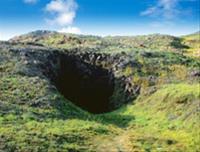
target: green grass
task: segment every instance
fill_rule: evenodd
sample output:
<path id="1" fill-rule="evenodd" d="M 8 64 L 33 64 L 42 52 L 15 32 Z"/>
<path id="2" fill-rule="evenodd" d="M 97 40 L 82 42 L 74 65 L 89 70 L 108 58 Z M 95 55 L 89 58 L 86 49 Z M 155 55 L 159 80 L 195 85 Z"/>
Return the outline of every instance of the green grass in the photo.
<path id="1" fill-rule="evenodd" d="M 183 41 L 182 40 L 183 44 L 184 44 L 189 46 L 189 50 L 188 48 L 187 51 L 184 53 L 189 56 L 198 57 L 199 59 L 200 55 L 200 34 L 198 31 L 198 33 L 185 36 L 182 37 Z"/>
<path id="2" fill-rule="evenodd" d="M 41 95 L 33 92 L 35 88 L 37 93 L 37 88 L 41 90 L 41 86 L 43 86 L 42 81 L 40 87 L 36 85 L 29 85 L 30 78 L 24 77 L 12 77 L 3 79 L 4 84 L 0 88 L 2 94 L 0 99 L 1 103 L 1 110 L 6 107 L 11 109 L 9 110 L 1 111 L 0 122 L 1 149 L 5 151 L 60 151 L 71 151 L 95 151 L 102 147 L 115 150 L 117 144 L 123 149 L 134 151 L 175 151 L 198 151 L 198 147 L 199 138 L 197 133 L 193 128 L 198 128 L 199 114 L 197 111 L 200 96 L 198 84 L 189 84 L 185 83 L 164 85 L 154 93 L 148 96 L 142 95 L 134 102 L 115 111 L 107 114 L 93 115 L 83 111 L 75 107 L 70 103 L 55 93 L 51 92 L 52 96 L 47 99 L 44 103 L 50 103 L 50 105 L 38 106 L 34 108 L 27 103 L 20 104 L 16 98 L 24 99 L 24 93 L 30 101 Z M 14 93 L 16 88 L 23 90 L 18 96 L 11 94 L 6 94 L 6 90 L 11 89 Z M 8 107 L 1 101 L 12 101 Z M 128 145 L 118 139 L 120 138 L 130 143 Z M 29 90 L 32 90 L 34 95 L 30 95 Z"/>
<path id="3" fill-rule="evenodd" d="M 67 49 L 71 49 L 78 48 L 82 51 L 91 51 L 111 53 L 127 52 L 136 51 L 142 51 L 146 50 L 155 51 L 162 51 L 166 52 L 166 51 L 179 53 L 183 53 L 187 55 L 195 57 L 195 56 L 199 56 L 197 53 L 199 46 L 199 38 L 198 34 L 195 34 L 182 37 L 177 37 L 168 35 L 156 34 L 137 36 L 126 36 L 106 37 L 90 36 L 78 35 L 62 33 L 53 32 L 45 31 L 46 32 L 40 31 L 36 31 L 11 39 L 11 41 L 23 43 L 38 44 L 48 47 Z"/>
<path id="4" fill-rule="evenodd" d="M 103 38 L 88 36 L 80 36 L 70 35 L 70 44 L 59 44 L 63 39 L 63 35 L 52 34 L 46 39 L 41 38 L 36 42 L 53 47 L 68 48 L 74 47 L 87 48 L 97 48 L 103 52 L 114 54 L 119 52 L 126 51 L 126 61 L 134 61 L 135 65 L 128 65 L 124 68 L 118 70 L 119 77 L 124 75 L 129 76 L 134 84 L 141 85 L 141 93 L 136 100 L 132 101 L 126 105 L 121 104 L 124 99 L 122 94 L 123 90 L 119 85 L 113 97 L 115 102 L 120 105 L 118 109 L 110 113 L 95 115 L 82 110 L 63 97 L 51 83 L 37 71 L 25 65 L 23 60 L 16 54 L 9 50 L 11 48 L 19 48 L 28 47 L 24 44 L 13 45 L 9 49 L 5 49 L 0 48 L 0 151 L 10 152 L 14 151 L 33 152 L 59 151 L 72 152 L 95 152 L 108 151 L 117 152 L 121 151 L 128 152 L 199 152 L 200 134 L 199 128 L 200 118 L 199 108 L 200 102 L 200 90 L 199 79 L 191 76 L 191 72 L 198 69 L 200 65 L 198 59 L 183 55 L 178 51 L 184 48 L 182 44 L 173 53 L 175 45 L 171 46 L 171 42 L 178 44 L 183 43 L 174 37 L 158 35 L 158 36 L 152 35 L 148 37 L 143 36 L 138 38 L 127 37 Z M 23 38 L 22 42 L 27 41 L 35 42 L 38 35 L 33 34 L 31 37 L 27 36 Z M 139 46 L 141 40 L 146 43 L 148 47 L 144 49 Z M 160 44 L 162 48 L 156 48 L 156 44 Z M 80 39 L 82 44 L 77 44 Z M 151 40 L 157 43 L 150 42 Z M 138 46 L 138 48 L 133 47 Z"/>
<path id="5" fill-rule="evenodd" d="M 133 145 L 138 145 L 135 147 L 141 151 L 145 151 L 145 149 L 149 149 L 149 151 L 157 151 L 160 147 L 161 151 L 198 151 L 199 136 L 198 132 L 193 129 L 198 128 L 200 119 L 199 118 L 200 115 L 198 111 L 200 100 L 200 94 L 199 85 L 185 84 L 173 84 L 169 85 L 165 85 L 156 92 L 149 96 L 141 96 L 137 99 L 133 105 L 129 105 L 114 112 L 103 116 L 104 117 L 103 121 L 113 122 L 116 124 L 122 124 L 126 129 L 129 138 L 133 138 L 131 141 Z M 122 117 L 118 117 L 119 114 Z M 123 117 L 125 119 L 119 119 Z"/>

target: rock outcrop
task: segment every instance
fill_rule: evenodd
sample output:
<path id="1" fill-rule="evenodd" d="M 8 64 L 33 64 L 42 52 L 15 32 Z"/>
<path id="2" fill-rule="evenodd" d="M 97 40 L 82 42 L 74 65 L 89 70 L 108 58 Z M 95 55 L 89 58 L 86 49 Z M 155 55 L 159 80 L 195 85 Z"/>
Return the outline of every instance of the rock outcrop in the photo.
<path id="1" fill-rule="evenodd" d="M 27 45 L 22 48 L 15 45 L 8 44 L 12 46 L 9 50 L 13 54 L 19 57 L 19 61 L 20 67 L 16 69 L 18 73 L 29 76 L 38 76 L 49 80 L 51 86 L 55 86 L 65 97 L 73 102 L 80 107 L 84 109 L 93 113 L 99 113 L 108 112 L 113 110 L 127 103 L 138 96 L 140 92 L 140 86 L 134 85 L 130 77 L 123 75 L 122 72 L 127 65 L 133 65 L 138 63 L 131 61 L 125 53 L 121 53 L 114 55 L 102 53 L 81 52 L 80 54 L 79 50 L 70 51 L 66 50 L 52 49 L 44 47 L 31 45 Z M 120 99 L 120 101 L 113 96 L 117 95 Z"/>

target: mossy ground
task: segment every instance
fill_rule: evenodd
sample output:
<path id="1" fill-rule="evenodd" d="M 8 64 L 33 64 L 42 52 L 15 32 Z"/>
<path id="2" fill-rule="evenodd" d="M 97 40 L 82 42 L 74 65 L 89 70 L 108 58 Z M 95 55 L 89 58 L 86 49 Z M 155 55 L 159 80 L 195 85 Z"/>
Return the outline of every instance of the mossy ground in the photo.
<path id="1" fill-rule="evenodd" d="M 200 55 L 200 34 L 198 31 L 198 33 L 185 36 L 181 39 L 183 39 L 182 43 L 183 41 L 183 44 L 190 46 L 189 47 L 187 51 L 184 53 L 189 56 L 198 57 L 199 59 Z"/>
<path id="2" fill-rule="evenodd" d="M 129 52 L 130 58 L 138 63 L 139 68 L 128 66 L 121 71 L 123 75 L 132 77 L 132 82 L 142 86 L 141 94 L 133 101 L 110 113 L 95 115 L 82 110 L 63 97 L 51 83 L 46 78 L 38 76 L 31 76 L 25 75 L 20 72 L 24 70 L 23 65 L 17 56 L 13 54 L 7 49 L 1 49 L 0 52 L 0 151 L 10 152 L 15 151 L 32 152 L 30 151 L 39 152 L 44 151 L 55 152 L 53 151 L 74 152 L 141 152 L 199 152 L 200 134 L 199 128 L 200 120 L 200 89 L 199 80 L 190 76 L 191 71 L 198 69 L 200 63 L 197 59 L 184 56 L 178 53 L 147 51 Z M 149 81 L 149 76 L 155 77 L 154 81 Z M 131 56 L 132 52 L 135 55 Z"/>
<path id="3" fill-rule="evenodd" d="M 26 78 L 21 78 L 16 82 L 14 78 L 3 79 L 4 85 L 2 85 L 2 78 L 0 88 L 2 94 L 0 99 L 1 103 L 0 130 L 1 142 L 1 149 L 5 151 L 105 151 L 140 151 L 188 151 L 198 151 L 199 136 L 198 132 L 199 118 L 199 86 L 195 84 L 188 84 L 186 83 L 165 85 L 157 91 L 149 96 L 139 96 L 135 102 L 123 107 L 116 111 L 110 113 L 98 115 L 93 115 L 83 111 L 70 103 L 55 92 L 51 92 L 51 97 L 48 97 L 44 105 L 33 107 L 26 103 L 27 99 L 35 101 L 35 96 L 39 97 L 42 90 L 46 93 L 45 89 L 36 85 L 29 85 L 30 80 Z M 22 94 L 15 95 L 16 90 L 22 91 Z M 8 88 L 12 90 L 11 94 L 7 95 Z M 35 90 L 31 94 L 28 90 Z M 10 85 L 5 88 L 5 83 Z M 11 102 L 4 102 L 5 99 Z M 27 79 L 27 82 L 22 80 Z M 39 84 L 43 85 L 40 81 Z"/>

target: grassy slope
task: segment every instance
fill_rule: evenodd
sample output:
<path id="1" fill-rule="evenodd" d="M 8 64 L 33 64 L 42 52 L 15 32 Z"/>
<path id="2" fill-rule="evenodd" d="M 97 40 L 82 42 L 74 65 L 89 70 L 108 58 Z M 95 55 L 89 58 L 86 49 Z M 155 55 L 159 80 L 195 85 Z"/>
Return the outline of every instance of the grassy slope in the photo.
<path id="1" fill-rule="evenodd" d="M 24 80 L 27 78 L 21 78 L 16 81 L 16 77 L 12 77 L 8 79 L 1 79 L 0 89 L 2 94 L 0 101 L 5 101 L 5 96 L 7 103 L 1 103 L 0 131 L 1 141 L 0 148 L 6 151 L 32 151 L 33 149 L 36 151 L 60 151 L 65 151 L 69 150 L 80 151 L 100 151 L 104 149 L 116 151 L 119 149 L 126 151 L 193 151 L 198 150 L 199 136 L 198 132 L 199 114 L 199 85 L 195 84 L 191 85 L 186 83 L 165 85 L 156 92 L 148 96 L 140 96 L 137 100 L 135 104 L 131 104 L 111 113 L 94 116 L 78 109 L 72 105 L 56 93 L 51 93 L 51 97 L 47 98 L 52 100 L 44 102 L 49 103 L 51 107 L 31 107 L 25 104 L 12 103 L 18 101 L 19 103 L 26 96 L 30 100 L 35 98 L 36 94 L 32 93 L 32 97 L 30 91 L 41 92 L 41 87 L 34 85 L 29 85 Z M 23 91 L 20 95 L 15 96 L 16 89 Z M 5 93 L 9 90 L 4 87 L 6 82 L 6 87 L 10 87 L 11 93 Z M 20 101 L 17 100 L 16 97 L 21 98 Z"/>
<path id="2" fill-rule="evenodd" d="M 200 113 L 196 113 L 199 107 L 199 100 L 200 96 L 199 94 L 198 85 L 180 84 L 174 84 L 170 85 L 166 85 L 161 88 L 156 92 L 149 96 L 140 96 L 137 100 L 135 104 L 129 105 L 103 117 L 108 121 L 120 121 L 116 124 L 123 124 L 127 127 L 123 134 L 124 140 L 128 137 L 129 141 L 127 147 L 129 147 L 129 151 L 189 151 L 198 151 L 199 147 L 199 135 L 197 131 Z M 127 118 L 122 120 L 116 120 L 118 115 L 122 117 Z M 113 147 L 117 145 L 114 143 Z"/>
<path id="3" fill-rule="evenodd" d="M 197 33 L 185 36 L 182 37 L 183 41 L 183 45 L 184 44 L 189 46 L 189 48 L 186 53 L 186 55 L 197 57 L 200 57 L 200 34 L 198 31 Z"/>
<path id="4" fill-rule="evenodd" d="M 111 53 L 116 52 L 123 52 L 121 51 L 129 52 L 135 50 L 146 50 L 169 51 L 182 53 L 185 51 L 187 52 L 195 48 L 196 49 L 199 42 L 198 34 L 190 35 L 181 38 L 168 35 L 155 34 L 149 35 L 137 36 L 133 36 L 125 37 L 127 36 L 105 37 L 89 36 L 68 34 L 52 32 L 44 31 L 35 31 L 37 32 L 32 32 L 28 34 L 13 38 L 11 41 L 27 43 L 36 43 L 40 45 L 44 45 L 49 47 L 49 46 L 57 48 L 77 48 L 85 50 L 86 49 L 92 49 L 92 51 L 109 52 Z M 194 39 L 195 37 L 195 41 L 194 43 Z M 191 55 L 190 53 L 187 54 Z M 192 41 L 191 39 L 192 36 Z"/>
<path id="5" fill-rule="evenodd" d="M 143 65 L 141 71 L 134 71 L 134 68 L 128 66 L 124 73 L 126 75 L 132 75 L 134 83 L 142 83 L 144 90 L 137 100 L 111 113 L 98 115 L 93 115 L 83 111 L 61 96 L 47 80 L 39 77 L 30 77 L 17 73 L 18 67 L 21 71 L 21 66 L 17 57 L 5 50 L 0 52 L 0 146 L 0 150 L 7 151 L 97 151 L 117 151 L 133 152 L 152 151 L 164 151 L 175 152 L 179 151 L 198 152 L 199 148 L 199 125 L 200 87 L 197 81 L 189 81 L 187 73 L 193 68 L 198 67 L 199 63 L 196 59 L 191 59 L 177 54 L 165 53 L 155 53 L 152 58 L 146 57 L 140 55 L 133 58 Z M 154 75 L 159 77 L 156 84 L 146 84 L 146 78 L 150 75 Z M 152 92 L 146 91 L 156 85 L 156 90 Z"/>

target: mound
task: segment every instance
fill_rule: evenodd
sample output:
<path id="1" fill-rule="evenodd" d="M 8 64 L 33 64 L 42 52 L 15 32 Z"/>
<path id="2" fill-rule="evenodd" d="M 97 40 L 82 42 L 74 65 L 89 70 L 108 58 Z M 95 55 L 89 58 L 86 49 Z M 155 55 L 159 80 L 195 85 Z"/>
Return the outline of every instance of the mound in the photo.
<path id="1" fill-rule="evenodd" d="M 39 31 L 26 35 L 17 37 L 7 42 L 0 42 L 0 151 L 74 151 L 123 151 L 198 151 L 199 135 L 198 129 L 199 125 L 199 104 L 200 100 L 199 79 L 200 74 L 199 69 L 200 63 L 198 59 L 189 57 L 179 52 L 173 51 L 156 51 L 129 47 L 127 42 L 121 41 L 121 38 L 104 38 L 89 36 L 66 35 L 47 31 Z M 136 43 L 131 37 L 130 42 Z M 63 38 L 67 41 L 60 43 Z M 134 38 L 139 40 L 142 38 Z"/>

